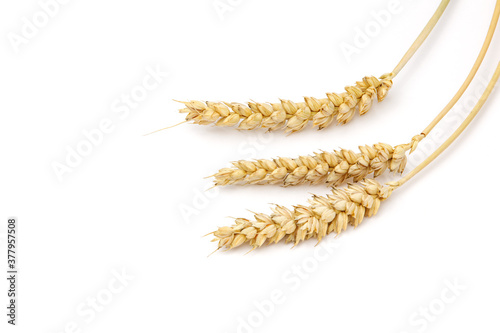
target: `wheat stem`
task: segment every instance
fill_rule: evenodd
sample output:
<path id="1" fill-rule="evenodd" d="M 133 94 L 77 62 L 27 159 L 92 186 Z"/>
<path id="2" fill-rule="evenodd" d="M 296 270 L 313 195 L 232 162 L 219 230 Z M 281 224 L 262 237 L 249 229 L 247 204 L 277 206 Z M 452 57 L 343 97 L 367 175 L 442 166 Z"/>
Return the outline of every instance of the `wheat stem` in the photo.
<path id="1" fill-rule="evenodd" d="M 469 125 L 479 112 L 491 93 L 500 75 L 500 61 L 487 87 L 483 93 L 481 97 L 470 113 L 454 133 L 435 151 L 413 170 L 399 180 L 398 181 L 389 183 L 392 186 L 396 188 L 404 184 L 416 175 L 426 167 L 433 161 L 455 141 L 459 136 Z"/>
<path id="2" fill-rule="evenodd" d="M 422 132 L 423 136 L 427 136 L 432 129 L 436 126 L 451 109 L 461 97 L 468 87 L 475 76 L 479 68 L 482 63 L 486 53 L 491 43 L 492 38 L 496 29 L 500 14 L 500 0 L 497 0 L 492 19 L 485 39 L 481 49 L 477 58 L 466 79 L 460 88 L 455 95 L 440 113 L 436 117 Z"/>
<path id="3" fill-rule="evenodd" d="M 429 35 L 437 23 L 451 0 L 442 0 L 439 6 L 427 24 L 414 42 L 405 54 L 393 71 L 392 70 L 393 76 L 391 77 L 395 77 L 412 57 Z"/>

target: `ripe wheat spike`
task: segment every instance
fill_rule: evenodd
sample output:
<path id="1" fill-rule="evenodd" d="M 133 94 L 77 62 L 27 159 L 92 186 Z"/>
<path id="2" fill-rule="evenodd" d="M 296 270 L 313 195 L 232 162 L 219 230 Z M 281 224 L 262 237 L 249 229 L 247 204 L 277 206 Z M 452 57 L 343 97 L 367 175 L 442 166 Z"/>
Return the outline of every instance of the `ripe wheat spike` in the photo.
<path id="1" fill-rule="evenodd" d="M 389 186 L 384 186 L 371 179 L 367 179 L 358 184 L 349 184 L 346 189 L 333 188 L 331 194 L 324 196 L 313 196 L 309 201 L 309 205 L 298 205 L 291 209 L 277 205 L 273 207 L 271 214 L 255 214 L 253 220 L 237 218 L 232 226 L 219 228 L 212 234 L 216 237 L 212 240 L 218 242 L 218 249 L 223 248 L 232 249 L 246 243 L 255 249 L 266 244 L 276 243 L 284 239 L 288 242 L 292 242 L 296 245 L 300 242 L 315 237 L 319 242 L 324 237 L 332 232 L 339 234 L 347 229 L 348 224 L 356 227 L 362 222 L 365 216 L 369 217 L 374 215 L 378 212 L 381 202 L 385 200 L 391 195 L 393 188 Z"/>
<path id="2" fill-rule="evenodd" d="M 283 129 L 287 132 L 293 133 L 303 130 L 309 123 L 321 130 L 329 126 L 333 123 L 345 124 L 352 120 L 357 111 L 361 116 L 370 110 L 375 99 L 382 101 L 392 86 L 391 74 L 386 74 L 378 79 L 374 76 L 366 77 L 352 86 L 345 87 L 345 92 L 339 94 L 335 93 L 327 93 L 327 98 L 304 97 L 304 102 L 297 103 L 287 100 L 282 100 L 278 103 L 260 103 L 250 102 L 246 104 L 221 102 L 203 102 L 199 101 L 181 102 L 186 106 L 179 112 L 188 114 L 185 120 L 201 125 L 213 125 L 221 127 L 237 126 L 239 130 L 252 130 L 258 128 L 273 130 Z"/>
<path id="3" fill-rule="evenodd" d="M 201 125 L 214 125 L 218 127 L 229 127 L 236 126 L 241 130 L 251 130 L 259 128 L 263 128 L 270 131 L 282 129 L 290 133 L 301 131 L 310 123 L 319 129 L 323 129 L 333 124 L 345 124 L 351 121 L 357 112 L 362 115 L 368 112 L 371 108 L 375 99 L 382 102 L 393 85 L 392 80 L 408 62 L 426 39 L 437 23 L 451 0 L 442 0 L 440 4 L 427 24 L 396 66 L 392 72 L 383 75 L 378 78 L 373 76 L 368 76 L 350 86 L 345 87 L 345 92 L 339 93 L 327 93 L 325 98 L 305 97 L 303 102 L 293 102 L 289 100 L 283 100 L 273 103 L 267 103 L 249 102 L 245 104 L 230 102 L 204 102 L 196 100 L 181 102 L 186 106 L 179 111 L 186 114 L 185 121 Z"/>
<path id="4" fill-rule="evenodd" d="M 411 149 L 416 146 L 423 136 L 419 135 L 414 137 L 412 143 L 393 146 L 384 143 L 380 143 L 370 146 L 359 146 L 359 152 L 343 149 L 331 152 L 321 151 L 312 155 L 300 156 L 296 158 L 286 158 L 280 157 L 273 159 L 261 159 L 254 161 L 241 160 L 232 163 L 234 167 L 221 169 L 213 175 L 215 186 L 258 184 L 256 185 L 275 184 L 286 186 L 292 186 L 304 184 L 317 184 L 324 183 L 337 186 L 350 180 L 357 182 L 371 174 L 376 178 L 386 171 L 401 173 L 404 171 L 407 161 L 406 153 Z"/>

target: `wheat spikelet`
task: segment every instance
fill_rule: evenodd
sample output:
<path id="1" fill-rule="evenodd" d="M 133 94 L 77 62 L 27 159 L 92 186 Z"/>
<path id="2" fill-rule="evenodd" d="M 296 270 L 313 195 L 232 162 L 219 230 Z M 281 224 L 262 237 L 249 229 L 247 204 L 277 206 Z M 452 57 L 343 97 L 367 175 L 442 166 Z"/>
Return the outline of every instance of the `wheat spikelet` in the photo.
<path id="1" fill-rule="evenodd" d="M 283 239 L 287 242 L 293 242 L 296 246 L 299 242 L 312 238 L 321 239 L 332 232 L 339 234 L 346 229 L 348 224 L 356 227 L 361 223 L 365 216 L 369 217 L 375 215 L 380 207 L 380 203 L 388 198 L 394 189 L 390 186 L 384 186 L 371 179 L 365 179 L 359 184 L 349 184 L 346 189 L 333 188 L 332 193 L 326 196 L 313 196 L 309 201 L 309 206 L 300 205 L 290 209 L 277 205 L 273 207 L 271 215 L 263 214 L 255 214 L 253 221 L 241 218 L 237 218 L 234 225 L 227 227 L 222 227 L 213 233 L 215 237 L 213 241 L 218 241 L 218 248 L 232 249 L 246 243 L 255 248 L 260 247 L 266 243 L 277 243 Z"/>
<path id="2" fill-rule="evenodd" d="M 424 133 L 417 135 L 414 136 L 409 144 L 411 148 L 410 153 L 413 153 L 417 148 L 419 143 L 425 138 L 426 138 L 426 134 Z"/>
<path id="3" fill-rule="evenodd" d="M 237 128 L 243 130 L 249 130 L 260 128 L 275 130 L 284 128 L 286 132 L 294 133 L 303 129 L 311 122 L 319 129 L 326 128 L 334 122 L 345 124 L 351 120 L 357 111 L 362 115 L 369 111 L 375 98 L 379 101 L 383 101 L 392 85 L 392 74 L 385 74 L 378 79 L 372 76 L 364 78 L 353 86 L 345 86 L 345 92 L 340 94 L 328 93 L 327 98 L 319 99 L 312 97 L 305 97 L 303 102 L 297 103 L 287 100 L 283 100 L 279 103 L 259 103 L 251 102 L 247 104 L 218 102 L 202 102 L 198 101 L 182 102 L 186 107 L 179 112 L 187 113 L 186 120 L 196 124 L 205 125 L 213 124 L 222 127 L 238 126 Z"/>

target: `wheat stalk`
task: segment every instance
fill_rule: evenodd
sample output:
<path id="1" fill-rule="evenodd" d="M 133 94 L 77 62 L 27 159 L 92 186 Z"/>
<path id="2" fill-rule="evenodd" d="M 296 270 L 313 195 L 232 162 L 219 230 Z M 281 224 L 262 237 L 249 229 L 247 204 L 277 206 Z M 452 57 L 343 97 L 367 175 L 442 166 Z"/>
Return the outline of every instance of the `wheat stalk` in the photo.
<path id="1" fill-rule="evenodd" d="M 477 115 L 492 91 L 500 75 L 500 61 L 495 72 L 481 98 L 467 117 L 459 127 L 439 148 L 407 175 L 396 181 L 383 185 L 372 179 L 365 179 L 359 184 L 349 184 L 346 189 L 333 188 L 331 194 L 326 196 L 313 196 L 308 206 L 300 205 L 290 209 L 277 205 L 272 209 L 273 214 L 254 214 L 254 221 L 238 218 L 232 226 L 219 228 L 212 234 L 216 237 L 212 240 L 218 242 L 218 249 L 223 248 L 231 249 L 247 243 L 254 249 L 262 246 L 266 243 L 276 243 L 283 239 L 296 244 L 307 239 L 316 238 L 320 241 L 323 237 L 332 232 L 340 233 L 346 229 L 348 224 L 357 227 L 363 220 L 365 216 L 371 216 L 377 213 L 381 202 L 387 199 L 393 191 L 403 185 L 426 167 L 454 142 Z"/>
<path id="2" fill-rule="evenodd" d="M 496 3 L 493 14 L 485 39 L 478 55 L 466 79 L 453 97 L 448 103 L 420 134 L 419 136 L 414 136 L 411 143 L 412 147 L 410 154 L 416 149 L 421 140 L 425 138 L 435 127 L 449 112 L 452 108 L 462 96 L 471 83 L 483 61 L 491 43 L 495 31 L 497 26 L 500 15 L 500 0 L 497 0 Z"/>
<path id="3" fill-rule="evenodd" d="M 470 113 L 453 134 L 435 151 L 421 163 L 411 171 L 407 175 L 396 181 L 389 183 L 389 185 L 395 188 L 399 187 L 407 182 L 421 171 L 426 167 L 433 161 L 457 139 L 470 124 L 477 115 L 493 90 L 497 81 L 500 76 L 500 61 L 487 87 L 479 100 L 476 104 L 473 109 Z M 497 4 L 500 3 L 498 0 Z"/>
<path id="4" fill-rule="evenodd" d="M 230 127 L 238 125 L 239 130 L 252 130 L 258 128 L 264 128 L 270 130 L 284 129 L 287 133 L 299 132 L 312 122 L 313 126 L 322 129 L 327 127 L 334 123 L 347 124 L 355 115 L 357 111 L 361 116 L 370 110 L 375 99 L 382 102 L 393 85 L 392 80 L 406 64 L 423 43 L 439 20 L 447 6 L 450 0 L 442 0 L 439 6 L 422 31 L 392 72 L 383 75 L 378 78 L 369 75 L 354 85 L 345 87 L 345 93 L 327 93 L 327 98 L 304 97 L 304 102 L 295 103 L 289 100 L 282 100 L 278 103 L 264 103 L 250 102 L 246 104 L 222 102 L 203 102 L 194 100 L 187 102 L 181 102 L 186 106 L 179 112 L 187 113 L 185 121 L 201 125 L 214 125 L 220 127 Z"/>

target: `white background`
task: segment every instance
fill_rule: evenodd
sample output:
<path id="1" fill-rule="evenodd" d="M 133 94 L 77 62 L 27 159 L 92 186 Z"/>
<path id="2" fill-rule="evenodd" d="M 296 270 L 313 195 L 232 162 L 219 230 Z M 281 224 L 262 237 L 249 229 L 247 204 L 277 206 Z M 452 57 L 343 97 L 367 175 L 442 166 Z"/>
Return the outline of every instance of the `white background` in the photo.
<path id="1" fill-rule="evenodd" d="M 499 160 L 497 151 L 500 98 L 495 92 L 475 121 L 448 151 L 384 203 L 378 215 L 337 238 L 330 236 L 324 244 L 336 244 L 333 253 L 323 252 L 319 264 L 314 239 L 292 249 L 283 243 L 246 254 L 248 247 L 207 257 L 216 247 L 205 234 L 233 221 L 226 216 L 252 217 L 249 211 L 269 212 L 269 203 L 292 205 L 306 202 L 311 193 L 327 194 L 326 186 L 274 187 L 230 187 L 205 192 L 212 180 L 203 179 L 234 160 L 260 157 L 289 156 L 376 143 L 402 144 L 421 131 L 455 93 L 467 75 L 484 40 L 495 2 L 454 0 L 427 41 L 398 76 L 386 100 L 346 126 L 334 126 L 323 131 L 308 130 L 289 136 L 185 124 L 144 138 L 145 133 L 183 121 L 174 100 L 277 101 L 279 97 L 299 101 L 303 95 L 321 97 L 328 91 L 342 92 L 343 87 L 367 75 L 379 76 L 392 70 L 439 4 L 439 0 L 401 1 L 400 10 L 349 61 L 340 48 L 342 42 L 353 45 L 356 32 L 375 20 L 370 13 L 388 9 L 389 0 L 325 1 L 233 1 L 232 9 L 220 17 L 212 0 L 172 1 L 69 1 L 16 52 L 8 37 L 21 32 L 25 21 L 41 10 L 37 0 L 3 1 L 0 6 L 1 51 L 0 74 L 1 143 L 0 240 L 4 254 L 6 217 L 13 215 L 19 218 L 19 324 L 12 332 L 242 332 L 444 332 L 499 331 L 500 292 L 498 195 L 499 179 L 495 174 Z M 434 149 L 457 125 L 481 93 L 499 58 L 497 35 L 476 79 L 451 114 L 410 160 L 409 170 Z M 83 131 L 95 130 L 103 119 L 111 119 L 114 127 L 82 162 L 59 180 L 53 168 L 54 162 L 65 163 L 68 147 L 75 149 L 85 138 Z M 112 111 L 115 101 L 142 83 L 150 67 L 168 71 L 169 76 L 126 116 Z M 113 275 L 124 270 L 132 279 L 109 299 L 108 284 L 118 287 Z M 443 293 L 451 297 L 446 280 L 466 287 L 449 303 L 440 302 Z M 417 311 L 430 306 L 443 311 L 424 324 Z M 2 332 L 6 329 L 6 280 L 1 278 Z M 281 303 L 259 311 L 254 302 L 267 304 L 271 294 L 282 292 Z M 93 296 L 107 301 L 98 311 L 90 310 L 87 303 Z M 291 270 L 306 265 L 307 277 L 299 278 Z M 186 208 L 197 214 L 181 214 Z M 380 179 L 396 179 L 393 174 Z"/>

